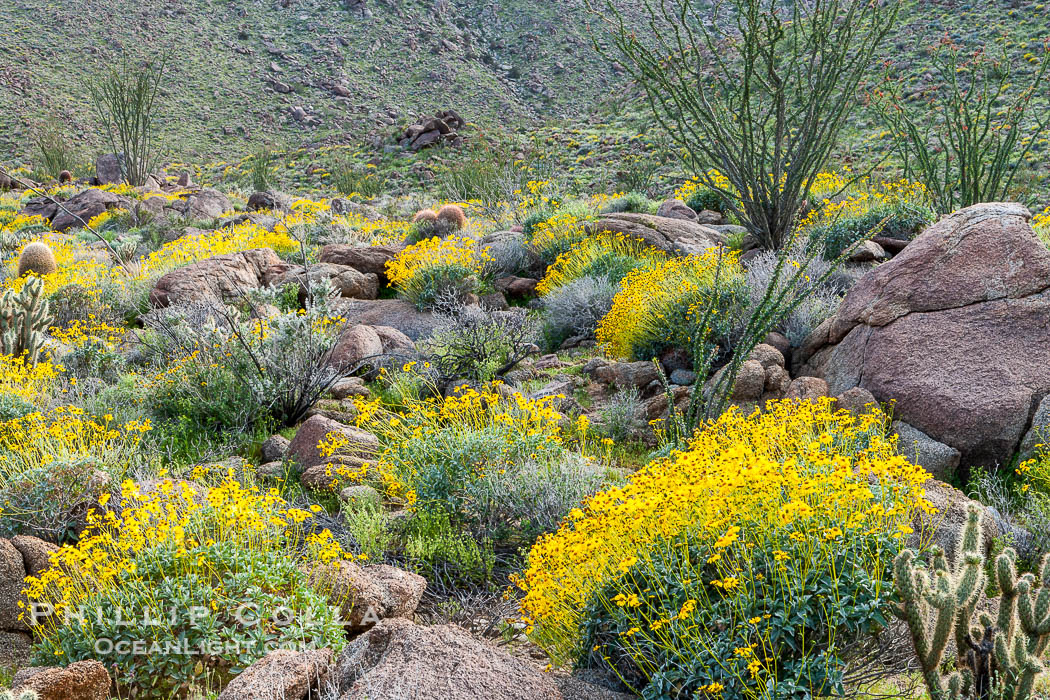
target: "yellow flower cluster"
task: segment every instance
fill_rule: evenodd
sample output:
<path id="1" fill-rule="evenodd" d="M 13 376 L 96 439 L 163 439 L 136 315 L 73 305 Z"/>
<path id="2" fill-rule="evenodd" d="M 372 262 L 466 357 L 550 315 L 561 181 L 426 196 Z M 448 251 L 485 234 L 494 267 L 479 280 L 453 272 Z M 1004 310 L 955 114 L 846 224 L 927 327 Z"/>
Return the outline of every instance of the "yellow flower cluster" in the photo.
<path id="1" fill-rule="evenodd" d="M 691 344 L 694 338 L 681 336 L 680 323 L 701 320 L 693 317 L 698 314 L 704 299 L 714 293 L 717 277 L 719 290 L 743 283 L 743 273 L 733 253 L 709 251 L 701 255 L 661 259 L 655 258 L 645 265 L 629 272 L 623 280 L 609 312 L 599 323 L 596 334 L 600 346 L 610 357 L 646 360 L 652 357 L 636 357 L 637 353 L 653 344 L 671 340 L 672 336 Z M 683 309 L 685 316 L 672 318 L 672 314 Z"/>
<path id="2" fill-rule="evenodd" d="M 100 320 L 93 314 L 88 314 L 86 319 L 75 319 L 65 328 L 51 327 L 49 333 L 54 339 L 73 347 L 80 347 L 93 342 L 100 342 L 112 349 L 122 342 L 127 331 L 125 327 L 117 327 Z"/>
<path id="3" fill-rule="evenodd" d="M 1050 247 L 1050 206 L 1033 216 L 1031 225 L 1037 235 L 1044 244 Z"/>
<path id="4" fill-rule="evenodd" d="M 390 410 L 378 399 L 371 400 L 355 399 L 358 415 L 356 424 L 378 436 L 385 447 L 371 467 L 380 480 L 379 484 L 391 498 L 401 498 L 412 504 L 417 500 L 412 485 L 417 465 L 404 462 L 401 447 L 410 441 L 427 445 L 427 437 L 450 428 L 464 435 L 494 427 L 514 435 L 516 439 L 537 441 L 546 445 L 562 445 L 561 415 L 552 407 L 552 398 L 529 399 L 517 392 L 508 397 L 503 396 L 495 385 L 486 385 L 480 391 L 472 388 L 443 399 L 437 398 L 418 399 L 406 397 L 397 411 Z M 322 443 L 322 450 L 336 452 L 340 446 L 337 442 Z"/>
<path id="5" fill-rule="evenodd" d="M 924 184 L 903 179 L 893 182 L 873 183 L 866 179 L 852 184 L 841 198 L 825 202 L 820 206 L 816 206 L 799 223 L 799 228 L 807 228 L 865 214 L 884 205 L 902 204 L 923 205 L 927 200 L 927 192 Z M 811 192 L 813 201 L 819 199 L 819 194 L 834 195 L 840 191 L 845 181 L 838 182 L 833 176 L 829 175 L 820 182 L 827 186 L 822 189 Z"/>
<path id="6" fill-rule="evenodd" d="M 531 234 L 530 243 L 540 254 L 545 260 L 552 260 L 586 238 L 588 234 L 584 222 L 574 215 L 569 213 L 558 213 L 545 221 L 537 223 L 534 227 Z"/>
<path id="7" fill-rule="evenodd" d="M 734 408 L 704 428 L 685 452 L 653 462 L 633 475 L 626 485 L 600 492 L 571 513 L 558 531 L 539 540 L 531 550 L 526 571 L 514 581 L 525 594 L 521 606 L 532 638 L 559 662 L 578 657 L 582 613 L 598 595 L 633 566 L 647 561 L 657 549 L 686 535 L 681 555 L 688 563 L 690 546 L 707 544 L 714 553 L 708 561 L 719 566 L 718 588 L 728 591 L 747 584 L 734 559 L 724 555 L 732 547 L 762 547 L 784 535 L 811 548 L 813 557 L 823 557 L 831 527 L 843 535 L 876 531 L 905 536 L 916 509 L 931 510 L 921 486 L 930 476 L 896 453 L 896 440 L 885 436 L 886 416 L 877 411 L 861 416 L 833 409 L 830 399 L 814 403 L 787 400 L 768 404 L 768 410 L 746 416 Z M 669 621 L 650 620 L 647 633 L 657 634 Z M 631 604 L 627 598 L 607 601 L 611 606 Z"/>
<path id="8" fill-rule="evenodd" d="M 694 177 L 684 183 L 675 190 L 673 198 L 686 202 L 699 190 L 708 187 L 698 178 Z M 708 176 L 719 186 L 728 191 L 732 191 L 733 189 L 728 179 L 717 170 L 712 169 L 708 172 Z"/>
<path id="9" fill-rule="evenodd" d="M 451 236 L 445 239 L 434 237 L 409 246 L 394 259 L 387 263 L 387 274 L 394 285 L 403 287 L 407 285 L 422 272 L 442 268 L 459 268 L 470 274 L 480 275 L 491 258 L 485 251 L 479 251 L 474 240 L 463 237 Z"/>
<path id="10" fill-rule="evenodd" d="M 57 612 L 103 594 L 135 577 L 154 552 L 162 550 L 176 553 L 175 570 L 168 575 L 175 578 L 208 579 L 218 575 L 221 589 L 221 573 L 210 570 L 210 561 L 196 555 L 194 550 L 219 544 L 254 551 L 285 550 L 290 536 L 298 533 L 304 521 L 314 516 L 312 511 L 288 506 L 274 488 L 267 491 L 243 485 L 231 476 L 215 487 L 205 488 L 191 482 L 162 479 L 144 486 L 127 479 L 122 485 L 120 508 L 88 515 L 89 533 L 74 545 L 64 546 L 51 555 L 51 567 L 36 577 L 27 577 L 25 593 L 29 600 L 51 604 Z M 308 547 L 324 561 L 349 557 L 333 540 L 329 532 L 323 531 L 306 540 Z M 55 636 L 63 615 L 53 615 L 36 630 L 45 640 Z M 221 600 L 214 603 L 235 607 L 240 601 Z M 101 505 L 106 507 L 108 499 L 104 496 Z"/>
<path id="11" fill-rule="evenodd" d="M 110 415 L 97 420 L 76 406 L 58 406 L 46 412 L 38 411 L 0 424 L 0 485 L 17 474 L 56 462 L 75 462 L 90 458 L 101 468 L 111 467 L 121 470 L 127 469 L 143 435 L 151 430 L 150 421 L 130 421 L 122 425 L 113 425 Z"/>
<path id="12" fill-rule="evenodd" d="M 573 246 L 570 250 L 560 255 L 548 269 L 543 279 L 537 286 L 537 292 L 542 296 L 553 290 L 588 274 L 601 273 L 602 262 L 618 259 L 623 260 L 637 260 L 638 264 L 662 262 L 667 259 L 667 255 L 661 251 L 650 246 L 640 239 L 630 238 L 620 233 L 603 232 L 597 235 L 589 237 Z"/>
<path id="13" fill-rule="evenodd" d="M 27 362 L 24 356 L 17 357 L 0 353 L 0 395 L 10 395 L 15 396 L 31 404 L 39 406 L 46 403 L 54 388 L 60 369 L 49 361 L 43 360 L 34 364 Z"/>

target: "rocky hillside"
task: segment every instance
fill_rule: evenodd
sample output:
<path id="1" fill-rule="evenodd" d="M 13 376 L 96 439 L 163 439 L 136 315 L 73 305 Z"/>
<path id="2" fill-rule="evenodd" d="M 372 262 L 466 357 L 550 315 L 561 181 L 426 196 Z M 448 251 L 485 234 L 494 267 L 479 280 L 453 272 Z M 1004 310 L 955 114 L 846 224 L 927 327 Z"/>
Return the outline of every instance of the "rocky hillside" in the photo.
<path id="1" fill-rule="evenodd" d="M 0 151 L 22 153 L 27 147 L 31 127 L 42 118 L 59 116 L 79 138 L 95 137 L 81 82 L 127 50 L 137 52 L 146 45 L 151 55 L 172 51 L 171 75 L 164 95 L 174 116 L 167 126 L 181 158 L 245 152 L 247 143 L 268 140 L 283 145 L 354 139 L 378 128 L 409 121 L 409 115 L 451 107 L 477 123 L 518 123 L 524 119 L 581 114 L 618 82 L 614 72 L 592 48 L 585 0 L 553 4 L 537 0 L 480 3 L 467 0 L 344 0 L 340 3 L 323 0 L 75 0 L 57 5 L 43 0 L 17 0 L 0 5 L 5 37 L 0 54 Z"/>

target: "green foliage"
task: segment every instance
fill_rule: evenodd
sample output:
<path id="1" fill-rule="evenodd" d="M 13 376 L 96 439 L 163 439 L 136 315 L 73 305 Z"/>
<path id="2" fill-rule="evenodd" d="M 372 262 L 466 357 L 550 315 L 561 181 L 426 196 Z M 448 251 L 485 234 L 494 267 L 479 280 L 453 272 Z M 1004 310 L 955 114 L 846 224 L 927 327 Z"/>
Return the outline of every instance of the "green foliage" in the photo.
<path id="1" fill-rule="evenodd" d="M 1031 696 L 1036 678 L 1043 671 L 1042 658 L 1050 641 L 1050 579 L 1050 556 L 1044 556 L 1039 568 L 1041 587 L 1036 588 L 1036 577 L 1031 574 L 1017 575 L 1015 550 L 1007 548 L 995 558 L 993 573 L 999 594 L 997 616 L 981 611 L 974 617 L 985 577 L 981 527 L 982 507 L 971 505 L 953 562 L 950 566 L 942 549 L 934 548 L 931 552 L 932 563 L 927 567 L 917 563 L 915 551 L 907 550 L 898 555 L 894 564 L 895 581 L 901 604 L 895 613 L 907 623 L 931 700 L 996 697 L 1011 700 L 1025 700 Z M 954 641 L 957 650 L 967 650 L 964 658 L 958 658 L 960 669 L 943 676 L 941 667 L 949 641 Z"/>
<path id="2" fill-rule="evenodd" d="M 665 5 L 645 2 L 643 14 L 651 26 L 673 25 L 673 31 L 638 32 L 636 21 L 629 21 L 613 0 L 604 2 L 616 55 L 635 82 L 643 88 L 657 123 L 670 134 L 704 185 L 720 193 L 765 248 L 779 248 L 791 232 L 814 177 L 825 167 L 857 102 L 856 91 L 876 56 L 876 51 L 894 25 L 901 2 L 871 3 L 864 0 L 819 0 L 782 5 L 761 0 L 732 0 L 716 12 L 686 0 L 675 0 Z"/>
<path id="3" fill-rule="evenodd" d="M 927 225 L 933 222 L 936 216 L 932 209 L 925 205 L 902 201 L 895 201 L 878 205 L 861 214 L 848 216 L 815 226 L 810 230 L 809 237 L 810 242 L 823 241 L 824 249 L 823 256 L 828 260 L 834 260 L 850 247 L 861 241 L 880 236 L 902 240 L 910 240 Z"/>
<path id="4" fill-rule="evenodd" d="M 227 542 L 197 548 L 194 554 L 222 577 L 180 570 L 177 553 L 161 549 L 149 557 L 139 557 L 136 573 L 105 594 L 85 601 L 83 623 L 75 617 L 55 631 L 50 643 L 38 643 L 35 659 L 43 665 L 64 664 L 87 659 L 101 659 L 110 668 L 119 687 L 134 689 L 137 698 L 168 698 L 174 692 L 202 679 L 222 686 L 271 649 L 292 644 L 307 648 L 340 647 L 344 645 L 343 632 L 328 601 L 309 587 L 307 574 L 294 559 L 279 551 L 256 551 Z M 135 641 L 159 645 L 154 653 L 135 653 Z M 200 663 L 188 663 L 178 648 L 187 648 L 195 652 Z"/>
<path id="5" fill-rule="evenodd" d="M 374 561 L 381 561 L 390 548 L 391 544 L 394 540 L 394 534 L 391 528 L 390 518 L 380 504 L 364 502 L 360 503 L 349 504 L 343 511 L 347 529 L 350 533 L 361 552 Z"/>
<path id="6" fill-rule="evenodd" d="M 543 207 L 530 212 L 524 220 L 522 225 L 525 237 L 531 237 L 535 231 L 536 225 L 544 222 L 551 218 L 554 214 L 553 210 Z"/>
<path id="7" fill-rule="evenodd" d="M 54 120 L 41 125 L 34 135 L 34 140 L 38 150 L 42 169 L 50 178 L 57 180 L 63 171 L 74 172 L 78 164 L 78 156 L 66 137 L 58 121 Z"/>
<path id="8" fill-rule="evenodd" d="M 725 195 L 709 187 L 703 186 L 699 186 L 696 190 L 685 203 L 692 209 L 697 212 L 705 210 L 713 211 L 724 213 L 731 208 L 727 203 L 725 199 Z"/>
<path id="9" fill-rule="evenodd" d="M 89 457 L 76 460 L 58 460 L 16 472 L 4 473 L 0 490 L 0 535 L 7 537 L 18 535 L 29 535 L 53 542 L 67 542 L 75 539 L 86 524 L 85 518 L 88 508 L 97 506 L 98 499 L 111 488 L 110 476 L 97 459 Z"/>
<path id="10" fill-rule="evenodd" d="M 386 185 L 386 178 L 375 169 L 371 167 L 359 167 L 345 160 L 340 160 L 332 168 L 331 183 L 339 193 L 348 198 L 355 198 L 373 199 L 384 192 Z"/>
<path id="11" fill-rule="evenodd" d="M 46 334 L 52 319 L 49 312 L 49 304 L 44 295 L 44 284 L 42 279 L 33 277 L 25 283 L 21 291 L 17 293 L 10 289 L 6 290 L 0 298 L 0 347 L 5 355 L 24 356 L 29 363 L 36 363 L 43 348 Z"/>
<path id="12" fill-rule="evenodd" d="M 34 406 L 22 398 L 12 394 L 0 393 L 0 423 L 3 423 L 21 418 L 37 410 Z"/>
<path id="13" fill-rule="evenodd" d="M 277 158 L 274 149 L 264 143 L 255 148 L 248 160 L 248 174 L 251 185 L 256 192 L 264 192 L 269 190 L 273 184 L 274 169 Z"/>
<path id="14" fill-rule="evenodd" d="M 410 521 L 404 539 L 404 553 L 415 570 L 423 574 L 429 574 L 439 570 L 454 580 L 487 581 L 491 579 L 495 560 L 490 541 L 482 545 L 473 538 L 454 528 L 447 514 L 440 510 L 419 512 Z"/>
<path id="15" fill-rule="evenodd" d="M 157 170 L 161 160 L 156 119 L 156 100 L 160 92 L 160 87 L 166 76 L 167 56 L 137 64 L 124 54 L 119 68 L 111 67 L 100 75 L 85 82 L 95 116 L 113 153 L 123 155 L 120 159 L 122 175 L 129 185 L 138 186 L 145 184 L 147 176 Z"/>
<path id="16" fill-rule="evenodd" d="M 1050 67 L 1050 54 L 1045 45 L 1039 57 L 1029 54 L 1038 67 L 1029 80 L 1018 81 L 1017 70 L 1004 45 L 1001 54 L 993 56 L 986 50 L 969 51 L 945 37 L 932 53 L 932 71 L 938 77 L 931 81 L 917 108 L 903 98 L 904 79 L 887 83 L 886 92 L 877 93 L 875 102 L 894 140 L 894 147 L 903 162 L 906 177 L 921 179 L 928 189 L 938 213 L 945 214 L 977 203 L 1010 199 L 1015 196 L 1011 186 L 1033 144 L 1044 138 L 1050 125 L 1050 114 L 1033 103 Z"/>
<path id="17" fill-rule="evenodd" d="M 889 574 L 889 557 L 882 560 L 883 571 L 873 570 L 872 551 L 897 551 L 888 535 L 852 534 L 835 542 L 828 551 L 813 552 L 807 543 L 778 537 L 776 552 L 766 543 L 754 547 L 739 560 L 741 584 L 731 592 L 715 584 L 723 579 L 716 565 L 707 562 L 719 552 L 681 539 L 656 545 L 647 562 L 637 564 L 599 595 L 586 614 L 586 665 L 610 669 L 645 698 L 693 698 L 709 694 L 730 698 L 750 697 L 757 685 L 771 688 L 773 698 L 808 698 L 843 694 L 848 650 L 872 631 L 887 625 L 884 613 L 891 595 L 882 582 Z M 712 683 L 723 687 L 721 693 L 713 693 Z M 701 644 L 688 643 L 702 637 Z"/>
<path id="18" fill-rule="evenodd" d="M 622 196 L 612 200 L 603 208 L 602 213 L 640 213 L 651 214 L 655 212 L 657 206 L 645 195 L 639 192 L 631 191 Z"/>

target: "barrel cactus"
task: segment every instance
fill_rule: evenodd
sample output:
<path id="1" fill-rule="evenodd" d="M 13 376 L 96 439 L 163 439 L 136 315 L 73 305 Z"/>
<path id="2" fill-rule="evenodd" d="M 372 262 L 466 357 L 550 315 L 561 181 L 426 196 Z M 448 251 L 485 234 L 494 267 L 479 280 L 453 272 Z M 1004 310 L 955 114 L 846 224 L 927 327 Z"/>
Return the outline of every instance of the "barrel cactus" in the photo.
<path id="1" fill-rule="evenodd" d="M 31 272 L 40 276 L 55 273 L 58 269 L 56 258 L 52 250 L 46 243 L 35 241 L 25 247 L 18 260 L 18 276 L 21 277 Z"/>

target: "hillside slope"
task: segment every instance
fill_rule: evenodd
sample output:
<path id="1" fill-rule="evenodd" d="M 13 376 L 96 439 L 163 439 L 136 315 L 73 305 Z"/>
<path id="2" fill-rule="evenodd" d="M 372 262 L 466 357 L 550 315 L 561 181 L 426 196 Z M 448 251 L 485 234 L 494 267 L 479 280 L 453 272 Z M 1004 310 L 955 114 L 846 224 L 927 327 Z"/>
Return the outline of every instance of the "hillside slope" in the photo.
<path id="1" fill-rule="evenodd" d="M 29 130 L 42 118 L 60 117 L 79 140 L 95 137 L 81 81 L 119 58 L 123 48 L 133 55 L 156 56 L 171 50 L 173 58 L 165 92 L 168 135 L 180 158 L 197 158 L 243 152 L 248 142 L 271 141 L 284 145 L 351 139 L 423 112 L 455 107 L 471 122 L 511 124 L 525 119 L 580 115 L 617 81 L 612 70 L 591 46 L 584 0 L 553 3 L 540 0 L 406 2 L 402 0 L 130 0 L 11 0 L 0 4 L 4 38 L 0 52 L 0 152 L 28 155 Z M 294 107 L 305 109 L 307 119 L 295 120 Z"/>

